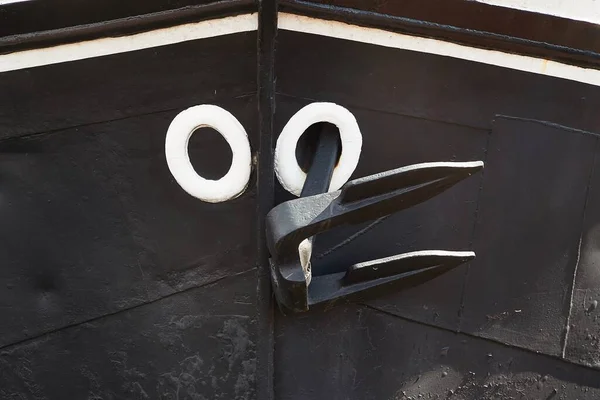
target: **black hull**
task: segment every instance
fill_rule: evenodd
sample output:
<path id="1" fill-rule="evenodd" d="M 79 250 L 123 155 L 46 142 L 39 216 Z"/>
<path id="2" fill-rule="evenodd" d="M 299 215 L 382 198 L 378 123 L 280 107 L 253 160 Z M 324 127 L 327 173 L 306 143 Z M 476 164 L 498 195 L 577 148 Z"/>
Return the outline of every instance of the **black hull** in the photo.
<path id="1" fill-rule="evenodd" d="M 366 6 L 356 1 L 283 2 L 178 2 L 169 9 L 159 1 L 124 8 L 99 6 L 95 12 L 78 10 L 34 23 L 50 10 L 30 1 L 0 7 L 0 90 L 0 318 L 0 399 L 510 399 L 596 399 L 600 397 L 600 289 L 598 253 L 600 198 L 600 80 L 595 81 L 600 55 L 598 25 L 464 1 L 452 0 L 454 12 L 432 0 L 434 7 L 390 2 Z M 363 140 L 361 158 L 352 178 L 421 162 L 484 160 L 485 170 L 433 199 L 388 219 L 339 250 L 318 258 L 311 267 L 316 271 L 398 253 L 433 248 L 474 249 L 477 259 L 427 283 L 395 294 L 284 316 L 271 296 L 267 245 L 264 237 L 266 212 L 292 197 L 274 176 L 274 150 L 277 137 L 291 117 L 304 106 L 320 100 L 345 106 L 359 122 Z M 239 198 L 220 203 L 205 203 L 185 193 L 170 173 L 165 156 L 165 135 L 176 114 L 196 104 L 216 104 L 232 113 L 246 130 L 254 161 L 248 187 Z M 108 37 L 119 37 L 229 16 L 258 19 L 257 29 L 157 45 L 61 62 L 39 57 L 23 68 L 10 55 Z M 453 55 L 449 56 L 316 33 L 307 22 L 347 29 L 378 29 L 486 51 L 490 49 L 550 63 L 550 70 L 536 71 Z M 204 175 L 214 180 L 227 171 L 231 154 L 217 135 L 196 135 L 190 142 L 191 162 Z M 322 254 L 365 226 L 357 226 L 322 235 L 314 252 Z M 302 31 L 292 27 L 294 14 L 309 17 Z M 573 75 L 553 73 L 555 65 L 565 66 Z"/>

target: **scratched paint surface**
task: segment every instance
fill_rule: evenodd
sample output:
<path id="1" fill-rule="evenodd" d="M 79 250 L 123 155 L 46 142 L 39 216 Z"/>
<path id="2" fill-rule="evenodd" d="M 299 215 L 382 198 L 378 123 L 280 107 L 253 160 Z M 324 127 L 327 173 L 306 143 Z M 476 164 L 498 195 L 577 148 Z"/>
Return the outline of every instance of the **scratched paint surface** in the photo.
<path id="1" fill-rule="evenodd" d="M 263 399 L 257 394 L 258 381 L 274 385 L 274 399 L 463 399 L 597 399 L 600 395 L 597 274 L 598 172 L 597 140 L 600 94 L 597 87 L 453 58 L 293 32 L 280 32 L 277 40 L 275 132 L 302 106 L 312 101 L 335 101 L 351 110 L 363 128 L 364 146 L 356 177 L 415 162 L 485 159 L 489 167 L 476 179 L 465 181 L 440 197 L 385 221 L 335 253 L 327 250 L 363 227 L 343 229 L 318 241 L 316 269 L 425 248 L 475 249 L 481 255 L 476 261 L 421 287 L 371 300 L 293 316 L 258 314 L 257 297 L 256 179 L 244 195 L 230 203 L 207 205 L 185 195 L 168 174 L 162 142 L 170 119 L 180 110 L 206 101 L 229 109 L 246 126 L 253 151 L 259 148 L 257 126 L 256 33 L 245 33 L 51 66 L 14 71 L 1 75 L 0 109 L 0 261 L 0 317 L 0 399 Z M 210 135 L 191 142 L 190 152 L 210 174 L 227 168 Z M 261 338 L 259 328 L 273 323 L 274 344 Z M 257 360 L 273 352 L 274 364 L 261 371 Z M 290 198 L 280 187 L 275 187 L 277 203 Z"/>
<path id="2" fill-rule="evenodd" d="M 103 317 L 7 348 L 0 350 L 0 398 L 5 399 L 135 399 L 207 399 L 240 400 L 254 398 L 256 346 L 255 337 L 255 272 L 249 272 L 216 284 L 211 284 L 130 309 L 113 317 Z M 224 301 L 224 291 L 228 293 L 229 301 Z"/>
<path id="3" fill-rule="evenodd" d="M 332 254 L 327 249 L 361 230 L 365 226 L 346 228 L 318 239 L 316 253 L 327 254 L 313 263 L 313 274 L 330 265 L 341 266 L 406 251 L 435 248 L 476 250 L 478 258 L 468 265 L 404 293 L 365 300 L 362 304 L 290 317 L 277 316 L 275 334 L 275 380 L 276 399 L 320 399 L 323 393 L 334 399 L 514 399 L 595 399 L 599 393 L 600 372 L 589 367 L 597 367 L 595 280 L 584 279 L 593 289 L 584 291 L 585 283 L 578 284 L 571 302 L 572 285 L 580 255 L 587 275 L 593 274 L 596 247 L 591 244 L 597 204 L 587 197 L 597 151 L 597 118 L 594 110 L 600 106 L 600 92 L 597 87 L 443 57 L 282 30 L 279 34 L 276 64 L 278 71 L 276 127 L 281 127 L 291 115 L 309 101 L 334 101 L 351 109 L 361 126 L 365 145 L 355 177 L 422 161 L 466 161 L 484 159 L 487 165 L 480 177 L 462 183 L 445 194 L 384 221 Z M 279 187 L 278 202 L 290 197 Z M 308 368 L 284 368 L 291 363 L 312 366 Z M 580 249 L 581 232 L 587 240 Z"/>
<path id="4" fill-rule="evenodd" d="M 256 33 L 250 32 L 86 60 L 0 74 L 3 102 L 12 106 L 2 108 L 0 150 L 0 243 L 0 399 L 252 399 L 256 397 L 257 320 L 256 290 L 255 179 L 243 195 L 228 203 L 208 204 L 191 197 L 179 187 L 168 170 L 164 150 L 165 135 L 171 120 L 182 110 L 196 104 L 211 103 L 227 109 L 245 126 L 251 144 L 256 147 Z M 231 156 L 216 145 L 217 137 L 201 129 L 193 136 L 188 150 L 193 166 L 209 177 L 229 168 Z M 230 54 L 235 53 L 238 62 L 230 64 Z"/>

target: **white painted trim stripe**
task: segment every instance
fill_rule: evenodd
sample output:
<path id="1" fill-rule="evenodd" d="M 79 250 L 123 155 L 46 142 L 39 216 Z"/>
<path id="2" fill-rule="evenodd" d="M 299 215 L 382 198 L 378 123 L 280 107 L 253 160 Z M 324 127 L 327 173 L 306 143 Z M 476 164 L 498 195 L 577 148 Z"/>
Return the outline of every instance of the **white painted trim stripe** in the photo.
<path id="1" fill-rule="evenodd" d="M 0 72 L 10 71 L 40 66 L 60 63 L 127 52 L 212 37 L 257 30 L 258 26 L 258 17 L 256 13 L 252 13 L 211 20 L 207 20 L 120 37 L 111 37 L 79 42 L 70 44 L 59 45 L 52 47 L 35 49 L 0 55 Z"/>
<path id="2" fill-rule="evenodd" d="M 440 40 L 413 36 L 372 28 L 368 28 L 335 21 L 324 20 L 286 13 L 280 13 L 278 19 L 278 29 L 313 34 L 381 46 L 444 56 L 549 76 L 600 86 L 600 70 L 580 67 L 540 58 L 470 47 Z"/>
<path id="3" fill-rule="evenodd" d="M 278 19 L 278 29 L 319 35 L 393 48 L 451 57 L 491 65 L 549 76 L 600 86 L 600 70 L 585 68 L 540 58 L 470 47 L 440 40 L 413 36 L 372 28 L 368 28 L 335 21 L 324 20 L 280 12 Z M 258 26 L 258 17 L 256 13 L 247 14 L 197 22 L 126 36 L 105 38 L 45 48 L 35 49 L 0 55 L 0 72 L 10 71 L 127 52 L 212 37 L 257 30 Z"/>
<path id="4" fill-rule="evenodd" d="M 555 16 L 575 20 L 588 22 L 596 24 L 600 23 L 600 2 L 596 0 L 475 0 L 475 1 L 492 5 L 509 8 Z"/>

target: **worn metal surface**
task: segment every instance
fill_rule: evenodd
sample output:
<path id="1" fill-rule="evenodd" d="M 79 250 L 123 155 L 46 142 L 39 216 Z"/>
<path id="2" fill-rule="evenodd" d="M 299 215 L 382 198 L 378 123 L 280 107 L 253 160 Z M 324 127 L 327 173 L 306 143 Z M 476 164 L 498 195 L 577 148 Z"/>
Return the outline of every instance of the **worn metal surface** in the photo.
<path id="1" fill-rule="evenodd" d="M 0 54 L 53 45 L 138 33 L 201 20 L 257 11 L 257 2 L 253 0 L 179 0 L 167 1 L 153 0 L 123 3 L 117 0 L 103 0 L 90 3 L 82 3 L 76 0 L 30 1 L 0 4 Z"/>
<path id="2" fill-rule="evenodd" d="M 250 272 L 178 293 L 135 307 L 114 315 L 101 317 L 5 348 L 0 351 L 0 399 L 14 399 L 198 399 L 243 400 L 255 398 L 256 373 L 256 334 L 255 271 Z M 222 301 L 226 295 L 232 301 Z"/>
<path id="3" fill-rule="evenodd" d="M 565 343 L 563 343 L 563 354 L 568 360 L 595 368 L 600 368 L 600 310 L 597 305 L 600 300 L 600 259 L 599 255 L 600 237 L 599 233 L 600 215 L 600 148 L 597 139 L 594 154 L 594 164 L 587 188 L 588 193 L 584 207 L 582 232 L 578 242 L 576 273 L 572 289 L 569 306 L 568 330 L 565 334 Z"/>
<path id="4" fill-rule="evenodd" d="M 594 110 L 600 106 L 600 91 L 596 87 L 452 59 L 291 32 L 280 32 L 277 50 L 279 127 L 306 102 L 327 100 L 346 105 L 360 124 L 364 142 L 362 159 L 354 175 L 358 177 L 395 167 L 400 159 L 410 163 L 449 159 L 482 159 L 487 163 L 480 179 L 466 180 L 437 198 L 371 226 L 367 224 L 322 235 L 316 243 L 313 271 L 328 265 L 341 265 L 420 248 L 451 248 L 464 242 L 479 255 L 473 262 L 408 291 L 366 300 L 355 306 L 340 306 L 326 311 L 276 318 L 275 389 L 277 399 L 337 398 L 342 399 L 420 398 L 463 399 L 529 398 L 534 399 L 590 399 L 598 397 L 600 372 L 591 369 L 599 352 L 595 335 L 595 256 L 594 234 L 596 157 L 598 120 Z M 282 369 L 292 359 L 315 368 Z M 279 203 L 291 198 L 280 188 L 276 189 Z M 497 117 L 497 113 L 521 117 Z"/>
<path id="5" fill-rule="evenodd" d="M 212 4 L 203 11 L 238 12 L 260 6 L 259 33 L 249 32 L 116 55 L 0 74 L 0 398 L 12 399 L 458 399 L 597 399 L 600 395 L 598 323 L 598 145 L 600 90 L 593 86 L 449 58 L 276 30 L 277 1 L 241 1 Z M 344 104 L 356 117 L 364 134 L 362 157 L 353 179 L 405 165 L 442 160 L 486 160 L 486 170 L 422 204 L 387 218 L 320 234 L 313 251 L 313 273 L 322 274 L 368 260 L 426 248 L 474 248 L 479 258 L 417 287 L 299 315 L 274 314 L 270 295 L 264 217 L 275 205 L 292 198 L 273 179 L 273 142 L 288 118 L 312 100 Z M 215 103 L 231 111 L 247 129 L 258 166 L 248 192 L 231 203 L 205 205 L 186 195 L 169 176 L 162 149 L 167 123 L 182 109 L 198 103 Z M 334 4 L 378 12 L 376 19 L 344 9 L 334 18 L 380 27 L 398 27 L 394 15 L 459 26 L 451 40 L 470 35 L 464 28 L 490 27 L 490 31 L 596 53 L 595 26 L 542 18 L 520 19 L 527 13 L 489 14 L 493 8 L 467 1 L 450 1 L 442 7 L 421 7 L 422 2 L 374 2 L 336 0 Z M 229 163 L 213 134 L 191 140 L 192 163 L 209 177 L 217 177 Z M 152 2 L 125 10 L 124 16 L 136 16 L 165 5 Z M 201 6 L 174 12 L 174 21 L 199 18 Z M 310 10 L 314 4 L 284 0 L 284 10 Z M 137 16 L 112 30 L 88 31 L 98 36 L 134 27 Z M 139 18 L 141 31 L 153 17 L 162 25 L 166 13 Z M 512 40 L 505 48 L 530 54 L 540 47 L 515 47 Z M 451 4 L 466 12 L 445 12 Z M 69 14 L 60 21 L 68 29 Z"/>
<path id="6" fill-rule="evenodd" d="M 295 363 L 307 368 L 275 368 L 275 392 L 277 400 L 343 400 L 350 399 L 373 400 L 387 399 L 402 400 L 436 399 L 459 400 L 511 400 L 515 399 L 556 400 L 594 400 L 600 396 L 599 372 L 550 357 L 499 343 L 398 318 L 367 306 L 348 305 L 322 312 L 297 314 L 278 319 L 276 324 L 277 336 L 275 366 L 283 366 Z"/>
<path id="7" fill-rule="evenodd" d="M 569 311 L 569 298 L 578 258 L 584 208 L 597 140 L 597 136 L 551 124 L 512 118 L 498 117 L 494 120 L 489 145 L 486 173 L 483 181 L 473 245 L 480 257 L 472 263 L 466 281 L 460 330 L 505 343 L 556 356 L 562 355 Z"/>
<path id="8" fill-rule="evenodd" d="M 48 132 L 169 110 L 181 110 L 197 104 L 212 103 L 241 96 L 254 96 L 256 92 L 256 32 L 238 34 L 187 42 L 126 53 L 4 73 L 0 74 L 0 134 L 0 139 Z"/>
<path id="9" fill-rule="evenodd" d="M 256 399 L 256 372 L 260 344 L 257 298 L 256 178 L 252 178 L 247 192 L 233 201 L 216 205 L 200 202 L 182 191 L 168 171 L 164 150 L 165 132 L 176 113 L 194 104 L 213 103 L 228 109 L 244 125 L 254 152 L 258 147 L 256 83 L 256 33 L 250 32 L 99 58 L 0 74 L 1 122 L 0 173 L 0 399 L 182 399 Z M 189 151 L 192 163 L 205 177 L 217 178 L 230 168 L 231 155 L 219 136 L 203 130 L 191 137 Z"/>
<path id="10" fill-rule="evenodd" d="M 399 32 L 422 37 L 430 37 L 463 44 L 477 48 L 489 48 L 509 53 L 533 55 L 540 58 L 558 60 L 573 64 L 597 68 L 600 61 L 600 47 L 598 43 L 598 26 L 594 24 L 530 12 L 488 5 L 468 0 L 413 0 L 401 1 L 343 0 L 281 0 L 281 10 L 289 12 L 313 16 L 329 20 L 334 20 Z"/>

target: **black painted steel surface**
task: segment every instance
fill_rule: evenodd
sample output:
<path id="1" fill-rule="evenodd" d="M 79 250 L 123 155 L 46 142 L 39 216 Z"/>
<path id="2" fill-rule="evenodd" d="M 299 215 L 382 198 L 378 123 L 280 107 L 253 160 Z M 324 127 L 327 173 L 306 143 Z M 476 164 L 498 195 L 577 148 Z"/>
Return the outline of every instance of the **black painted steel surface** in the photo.
<path id="1" fill-rule="evenodd" d="M 256 32 L 249 32 L 86 60 L 0 74 L 2 112 L 0 238 L 0 316 L 0 398 L 102 399 L 173 398 L 243 399 L 256 397 L 256 376 L 258 308 L 256 294 L 256 178 L 242 196 L 228 203 L 208 204 L 191 197 L 178 186 L 167 168 L 164 146 L 167 127 L 178 112 L 197 103 L 214 103 L 231 111 L 246 128 L 252 148 L 258 148 L 256 81 Z M 203 159 L 202 166 L 210 172 L 227 169 L 227 154 L 215 152 L 215 135 L 196 134 L 191 142 L 190 157 Z"/>
<path id="2" fill-rule="evenodd" d="M 160 26 L 214 16 L 259 10 L 259 32 L 246 32 L 72 62 L 0 73 L 0 399 L 514 399 L 596 399 L 600 397 L 600 264 L 598 260 L 600 87 L 451 58 L 277 29 L 277 1 L 252 2 L 187 2 L 139 4 L 98 14 L 61 15 L 42 27 L 29 21 L 1 26 L 3 34 L 39 34 L 38 30 L 62 30 L 178 9 L 173 20 L 161 13 Z M 292 197 L 273 177 L 273 149 L 278 133 L 295 112 L 312 101 L 332 101 L 351 110 L 363 131 L 362 157 L 352 179 L 410 164 L 435 161 L 485 160 L 485 170 L 424 203 L 380 221 L 323 233 L 314 244 L 312 269 L 320 271 L 422 248 L 473 248 L 478 258 L 440 277 L 405 291 L 286 317 L 276 310 L 269 291 L 268 251 L 264 234 L 267 211 Z M 247 131 L 255 163 L 248 191 L 233 201 L 209 205 L 187 195 L 169 174 L 164 153 L 165 132 L 174 116 L 183 109 L 203 102 L 222 106 L 238 118 Z M 284 0 L 282 10 L 325 16 L 324 7 L 339 20 L 365 24 L 357 10 L 378 14 L 379 27 L 391 27 L 399 16 L 490 32 L 553 45 L 542 54 L 581 63 L 595 64 L 597 26 L 530 14 L 531 25 L 494 23 L 492 16 L 520 21 L 529 14 L 455 0 L 451 2 L 464 12 L 451 15 L 409 1 L 404 9 L 394 3 L 345 0 L 305 2 Z M 216 135 L 195 135 L 189 151 L 207 176 L 227 169 L 227 155 L 216 153 Z M 34 2 L 11 5 L 3 10 L 36 10 Z M 9 42 L 27 47 L 37 43 L 16 35 Z M 535 56 L 540 48 L 534 43 L 518 50 Z M 69 30 L 69 41 L 84 37 Z M 430 35 L 444 39 L 436 29 Z M 113 31 L 100 29 L 93 36 Z M 470 18 L 480 12 L 487 18 Z"/>

